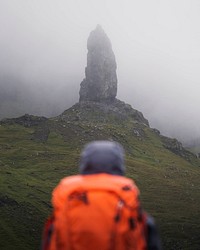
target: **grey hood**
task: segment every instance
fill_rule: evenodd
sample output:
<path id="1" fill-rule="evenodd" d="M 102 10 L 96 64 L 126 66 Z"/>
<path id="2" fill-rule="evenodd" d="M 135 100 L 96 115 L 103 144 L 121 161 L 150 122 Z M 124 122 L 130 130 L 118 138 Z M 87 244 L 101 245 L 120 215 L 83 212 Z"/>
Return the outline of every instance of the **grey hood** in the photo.
<path id="1" fill-rule="evenodd" d="M 85 175 L 89 174 L 106 173 L 116 175 L 124 175 L 125 173 L 124 160 L 124 150 L 122 146 L 118 143 L 109 141 L 95 141 L 86 145 L 82 152 L 81 156 L 80 165 L 79 169 L 81 174 Z"/>

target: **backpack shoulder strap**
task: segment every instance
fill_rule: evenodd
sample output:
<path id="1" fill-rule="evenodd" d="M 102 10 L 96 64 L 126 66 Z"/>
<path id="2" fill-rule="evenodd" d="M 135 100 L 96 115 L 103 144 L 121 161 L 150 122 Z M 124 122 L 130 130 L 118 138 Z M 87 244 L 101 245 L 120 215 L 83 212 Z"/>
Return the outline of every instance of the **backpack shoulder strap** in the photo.
<path id="1" fill-rule="evenodd" d="M 50 246 L 52 241 L 52 237 L 54 229 L 54 216 L 52 215 L 46 220 L 43 230 L 42 241 L 41 250 L 50 250 Z"/>

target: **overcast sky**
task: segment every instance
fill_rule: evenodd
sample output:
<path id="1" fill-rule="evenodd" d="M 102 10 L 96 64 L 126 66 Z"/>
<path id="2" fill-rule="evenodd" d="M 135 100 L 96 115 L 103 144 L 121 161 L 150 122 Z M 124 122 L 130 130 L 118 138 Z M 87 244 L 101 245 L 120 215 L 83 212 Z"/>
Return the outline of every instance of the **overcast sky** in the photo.
<path id="1" fill-rule="evenodd" d="M 175 136 L 183 141 L 200 137 L 200 117 L 199 113 L 200 103 L 200 0 L 89 0 L 0 0 L 0 87 L 5 88 L 5 82 L 12 82 L 11 86 L 15 91 L 23 85 L 38 101 L 46 100 L 46 109 L 53 101 L 62 111 L 78 101 L 78 94 L 80 83 L 84 77 L 87 53 L 86 44 L 90 32 L 99 24 L 103 27 L 111 41 L 117 64 L 118 86 L 118 98 L 132 105 L 132 107 L 141 111 L 150 122 L 150 126 L 159 129 L 163 134 L 173 137 Z"/>

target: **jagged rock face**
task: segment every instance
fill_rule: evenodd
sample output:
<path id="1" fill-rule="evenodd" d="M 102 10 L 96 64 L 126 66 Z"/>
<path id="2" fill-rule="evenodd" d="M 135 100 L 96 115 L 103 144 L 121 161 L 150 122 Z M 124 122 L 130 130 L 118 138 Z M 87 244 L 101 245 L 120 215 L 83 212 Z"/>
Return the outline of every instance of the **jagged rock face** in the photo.
<path id="1" fill-rule="evenodd" d="M 73 106 L 69 109 L 63 112 L 59 117 L 62 121 L 68 121 L 73 122 L 77 121 L 86 122 L 84 121 L 91 122 L 100 123 L 113 118 L 116 120 L 116 123 L 124 121 L 130 122 L 131 121 L 135 124 L 139 123 L 145 126 L 145 127 L 149 127 L 149 125 L 148 120 L 145 119 L 142 113 L 134 109 L 129 105 L 115 98 L 111 103 L 99 102 L 86 101 L 78 103 Z M 71 110 L 73 111 L 71 114 Z"/>
<path id="2" fill-rule="evenodd" d="M 95 30 L 90 33 L 87 44 L 88 53 L 87 56 L 87 66 L 85 72 L 86 78 L 81 82 L 81 86 L 79 94 L 80 94 L 80 101 L 93 101 L 98 102 L 111 101 L 115 99 L 117 92 L 117 84 L 116 65 L 115 56 L 112 50 L 112 47 L 109 39 L 101 27 L 98 25 Z"/>

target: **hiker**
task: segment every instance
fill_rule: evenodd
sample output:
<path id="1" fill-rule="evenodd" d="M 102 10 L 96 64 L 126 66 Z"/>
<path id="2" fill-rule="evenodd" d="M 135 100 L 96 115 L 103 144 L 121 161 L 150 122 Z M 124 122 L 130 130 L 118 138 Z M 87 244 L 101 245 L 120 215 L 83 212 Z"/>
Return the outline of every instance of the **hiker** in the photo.
<path id="1" fill-rule="evenodd" d="M 52 199 L 53 207 L 53 214 L 47 221 L 44 229 L 42 246 L 42 250 L 109 250 L 161 250 L 160 241 L 153 218 L 147 215 L 141 208 L 139 198 L 139 190 L 133 181 L 125 177 L 124 155 L 124 151 L 121 145 L 115 142 L 107 141 L 94 141 L 85 146 L 81 155 L 79 170 L 80 174 L 64 178 L 53 191 Z"/>

